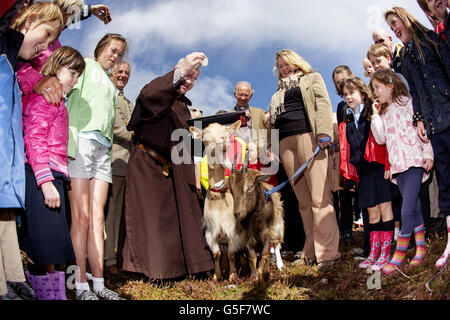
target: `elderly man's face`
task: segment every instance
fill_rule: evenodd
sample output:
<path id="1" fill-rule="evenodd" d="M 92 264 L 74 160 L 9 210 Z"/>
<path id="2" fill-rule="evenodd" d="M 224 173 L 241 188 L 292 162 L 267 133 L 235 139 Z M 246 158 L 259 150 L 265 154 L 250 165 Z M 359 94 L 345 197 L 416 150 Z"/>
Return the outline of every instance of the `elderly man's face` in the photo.
<path id="1" fill-rule="evenodd" d="M 130 73 L 130 67 L 125 63 L 121 63 L 121 64 L 115 67 L 113 73 L 112 77 L 112 81 L 114 82 L 118 90 L 123 91 L 124 88 L 127 84 L 129 79 Z"/>
<path id="2" fill-rule="evenodd" d="M 234 94 L 237 100 L 237 105 L 241 107 L 246 107 L 252 97 L 252 91 L 249 85 L 245 84 L 240 84 L 236 89 L 235 93 Z"/>
<path id="3" fill-rule="evenodd" d="M 387 34 L 383 33 L 374 33 L 372 37 L 375 44 L 381 44 L 386 47 L 391 51 L 393 51 L 394 47 L 394 43 L 391 36 Z"/>
<path id="4" fill-rule="evenodd" d="M 181 85 L 179 89 L 180 94 L 184 94 L 191 90 L 194 86 L 195 82 L 198 78 L 200 71 L 199 69 L 194 68 L 190 74 L 184 78 Z"/>

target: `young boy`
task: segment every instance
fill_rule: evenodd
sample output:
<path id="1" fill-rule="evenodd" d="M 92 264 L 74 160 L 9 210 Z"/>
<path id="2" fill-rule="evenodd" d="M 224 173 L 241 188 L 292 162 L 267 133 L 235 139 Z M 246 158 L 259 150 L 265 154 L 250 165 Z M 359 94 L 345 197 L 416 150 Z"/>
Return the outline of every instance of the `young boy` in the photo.
<path id="1" fill-rule="evenodd" d="M 395 72 L 395 70 L 391 68 L 392 55 L 389 49 L 385 46 L 381 44 L 374 44 L 369 47 L 367 54 L 367 58 L 371 63 L 375 72 L 381 69 L 390 69 Z M 402 74 L 396 72 L 396 73 L 405 84 L 409 90 L 409 86 L 406 80 Z"/>

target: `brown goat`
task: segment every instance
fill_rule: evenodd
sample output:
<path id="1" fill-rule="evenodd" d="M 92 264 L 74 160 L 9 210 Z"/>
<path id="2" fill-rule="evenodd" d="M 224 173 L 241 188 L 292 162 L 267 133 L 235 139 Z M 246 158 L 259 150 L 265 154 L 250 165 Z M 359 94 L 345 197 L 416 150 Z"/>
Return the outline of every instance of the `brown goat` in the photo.
<path id="1" fill-rule="evenodd" d="M 234 201 L 228 186 L 228 180 L 225 176 L 225 167 L 231 165 L 230 161 L 226 166 L 226 152 L 230 145 L 229 140 L 229 136 L 233 134 L 239 129 L 242 122 L 238 121 L 228 128 L 217 123 L 212 124 L 202 131 L 197 128 L 191 127 L 190 130 L 193 135 L 201 136 L 208 156 L 208 182 L 210 187 L 207 192 L 204 204 L 203 223 L 205 231 L 205 238 L 208 245 L 213 254 L 215 265 L 214 281 L 220 280 L 222 273 L 220 261 L 222 244 L 227 244 L 228 248 L 229 276 L 229 280 L 233 281 L 237 279 L 235 264 L 235 255 L 239 250 L 243 248 L 243 239 L 245 238 L 235 218 L 233 207 Z"/>
<path id="2" fill-rule="evenodd" d="M 284 212 L 283 205 L 280 194 L 277 192 L 270 196 L 267 202 L 265 197 L 264 190 L 270 191 L 273 187 L 265 182 L 271 177 L 264 175 L 259 171 L 246 168 L 245 163 L 242 171 L 236 171 L 233 163 L 233 171 L 229 179 L 230 189 L 234 199 L 234 214 L 237 220 L 246 231 L 245 245 L 249 255 L 249 261 L 251 273 L 251 280 L 254 281 L 262 277 L 266 282 L 270 276 L 270 244 L 272 243 L 278 246 L 282 243 L 284 236 Z M 260 253 L 261 259 L 257 270 L 257 252 Z"/>

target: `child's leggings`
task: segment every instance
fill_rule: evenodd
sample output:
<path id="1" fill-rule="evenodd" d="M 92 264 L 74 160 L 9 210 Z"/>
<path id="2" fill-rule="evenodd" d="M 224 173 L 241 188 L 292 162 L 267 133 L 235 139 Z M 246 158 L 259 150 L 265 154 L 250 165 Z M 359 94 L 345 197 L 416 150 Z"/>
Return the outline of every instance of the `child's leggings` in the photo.
<path id="1" fill-rule="evenodd" d="M 421 202 L 419 196 L 424 172 L 424 168 L 414 167 L 397 175 L 396 176 L 398 186 L 403 199 L 402 203 L 401 218 L 402 223 L 401 228 L 401 234 L 408 234 L 413 232 L 414 228 L 423 224 L 423 218 L 421 212 Z"/>

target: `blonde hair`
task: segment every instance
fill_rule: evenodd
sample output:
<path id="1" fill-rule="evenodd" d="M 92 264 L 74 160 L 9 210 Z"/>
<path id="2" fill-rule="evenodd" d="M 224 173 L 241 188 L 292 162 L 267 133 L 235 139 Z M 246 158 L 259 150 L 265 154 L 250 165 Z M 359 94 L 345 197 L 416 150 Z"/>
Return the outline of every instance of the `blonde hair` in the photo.
<path id="1" fill-rule="evenodd" d="M 392 59 L 392 54 L 389 49 L 385 46 L 381 44 L 374 44 L 370 46 L 367 53 L 367 60 L 368 58 L 370 62 L 370 56 L 377 57 L 383 56 L 390 60 Z"/>
<path id="2" fill-rule="evenodd" d="M 58 68 L 65 67 L 75 70 L 79 75 L 82 74 L 85 68 L 85 61 L 81 54 L 76 50 L 72 48 L 67 46 L 63 46 L 54 51 L 50 57 L 47 60 L 40 72 L 43 76 L 47 77 L 56 75 Z"/>
<path id="3" fill-rule="evenodd" d="M 122 41 L 124 44 L 124 54 L 127 48 L 127 43 L 126 38 L 119 34 L 111 33 L 107 33 L 98 43 L 94 51 L 94 57 L 97 59 L 104 50 L 113 40 Z"/>
<path id="4" fill-rule="evenodd" d="M 276 54 L 276 58 L 275 65 L 273 69 L 274 74 L 277 73 L 278 80 L 282 79 L 281 73 L 279 72 L 278 67 L 277 61 L 280 56 L 286 63 L 287 63 L 291 66 L 295 67 L 295 72 L 301 71 L 306 74 L 312 73 L 314 72 L 310 64 L 307 62 L 299 55 L 295 52 L 289 49 L 285 49 L 278 51 Z"/>
<path id="5" fill-rule="evenodd" d="M 369 86 L 372 92 L 374 91 L 373 87 L 373 83 L 375 80 L 380 83 L 387 86 L 387 85 L 392 84 L 393 86 L 393 91 L 391 95 L 392 100 L 400 105 L 406 105 L 407 101 L 404 97 L 410 97 L 408 89 L 403 81 L 398 77 L 396 73 L 391 70 L 387 69 L 382 69 L 375 72 L 370 82 Z M 381 105 L 381 110 L 380 114 L 384 114 L 388 107 L 387 102 Z"/>
<path id="6" fill-rule="evenodd" d="M 74 7 L 78 7 L 76 8 L 82 9 L 84 5 L 84 1 L 82 0 L 53 0 L 53 3 L 57 5 L 61 10 L 64 13 L 70 13 L 68 12 L 67 12 L 69 8 Z"/>
<path id="7" fill-rule="evenodd" d="M 34 14 L 37 20 L 40 24 L 48 22 L 58 21 L 60 25 L 58 32 L 55 38 L 56 39 L 61 32 L 63 25 L 63 17 L 60 8 L 56 5 L 50 2 L 37 2 L 27 8 L 20 17 L 19 16 L 10 28 L 20 31 L 24 28 L 26 22 L 29 17 Z"/>
<path id="8" fill-rule="evenodd" d="M 362 61 L 362 66 L 364 70 L 364 76 L 366 77 L 370 77 L 367 70 L 365 70 L 369 67 L 373 68 L 371 61 L 368 58 L 364 58 L 363 63 Z"/>
<path id="9" fill-rule="evenodd" d="M 396 15 L 405 25 L 411 35 L 415 45 L 419 51 L 419 55 L 423 63 L 425 64 L 425 60 L 421 46 L 419 36 L 424 38 L 424 40 L 430 44 L 440 58 L 439 50 L 438 52 L 437 44 L 427 36 L 427 32 L 431 30 L 422 25 L 412 14 L 405 9 L 401 7 L 393 7 L 392 9 L 385 11 L 384 16 L 387 23 L 388 16 L 392 15 Z"/>

